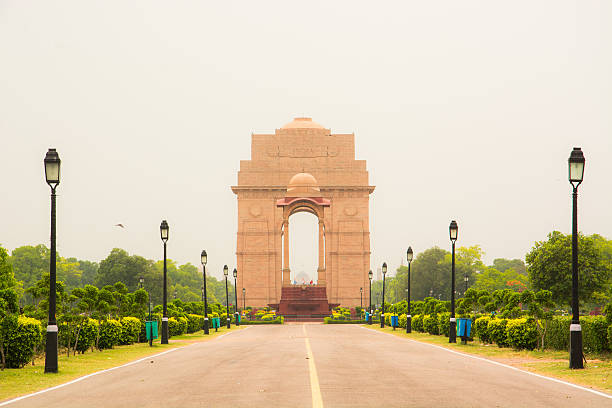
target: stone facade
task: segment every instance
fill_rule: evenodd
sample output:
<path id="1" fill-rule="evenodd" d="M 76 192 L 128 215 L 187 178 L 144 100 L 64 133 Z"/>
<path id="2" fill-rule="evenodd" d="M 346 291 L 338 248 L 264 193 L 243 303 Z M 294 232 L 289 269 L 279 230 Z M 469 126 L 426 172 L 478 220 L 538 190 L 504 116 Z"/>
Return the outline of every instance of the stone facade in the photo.
<path id="1" fill-rule="evenodd" d="M 354 134 L 335 134 L 307 118 L 298 118 L 270 134 L 252 134 L 251 160 L 241 160 L 237 186 L 231 187 L 238 199 L 237 265 L 238 271 L 238 288 L 246 288 L 246 304 L 259 307 L 280 302 L 282 286 L 292 285 L 288 278 L 288 248 L 290 215 L 298 211 L 309 211 L 319 217 L 320 254 L 317 286 L 324 286 L 330 303 L 352 306 L 360 306 L 360 287 L 364 289 L 363 305 L 368 304 L 368 274 L 370 262 L 369 217 L 369 196 L 375 188 L 369 185 L 365 160 L 355 160 Z M 289 187 L 289 181 L 298 179 L 296 186 Z M 299 199 L 306 205 L 295 204 Z"/>

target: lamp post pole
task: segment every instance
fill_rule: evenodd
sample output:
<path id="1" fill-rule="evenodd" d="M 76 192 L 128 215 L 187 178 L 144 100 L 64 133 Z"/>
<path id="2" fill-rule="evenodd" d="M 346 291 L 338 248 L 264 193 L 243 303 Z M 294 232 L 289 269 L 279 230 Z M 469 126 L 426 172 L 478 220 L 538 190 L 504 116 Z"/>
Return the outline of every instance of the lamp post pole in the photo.
<path id="1" fill-rule="evenodd" d="M 384 329 L 384 319 L 385 305 L 384 307 L 385 299 L 385 278 L 387 270 L 387 265 L 385 261 L 382 266 L 383 281 L 382 300 L 382 311 L 380 319 L 380 327 Z"/>
<path id="2" fill-rule="evenodd" d="M 369 281 L 369 315 L 368 324 L 371 325 L 372 323 L 372 311 L 373 313 L 372 306 L 372 299 L 371 294 L 372 296 L 371 287 L 373 275 L 372 269 L 371 271 L 370 269 L 368 273 Z"/>
<path id="3" fill-rule="evenodd" d="M 243 300 L 243 311 L 246 310 L 245 300 L 246 290 L 245 288 L 242 288 Z"/>
<path id="4" fill-rule="evenodd" d="M 58 328 L 56 318 L 56 189 L 60 182 L 60 169 L 61 161 L 55 148 L 50 148 L 46 154 L 44 162 L 46 182 L 51 188 L 51 203 L 50 238 L 51 242 L 50 255 L 50 287 L 49 298 L 48 323 L 46 335 L 45 354 L 45 373 L 58 373 Z"/>
<path id="5" fill-rule="evenodd" d="M 223 272 L 225 277 L 226 299 L 226 315 L 227 327 L 229 330 L 230 326 L 229 305 L 228 296 L 228 267 L 229 266 L 225 265 L 224 266 Z"/>
<path id="6" fill-rule="evenodd" d="M 360 308 L 363 309 L 363 289 L 364 288 L 360 287 Z"/>
<path id="7" fill-rule="evenodd" d="M 238 308 L 237 295 L 237 269 L 235 268 L 234 267 L 233 274 L 235 282 L 235 325 L 238 326 L 240 325 L 239 318 Z"/>
<path id="8" fill-rule="evenodd" d="M 408 270 L 407 279 L 407 314 L 406 329 L 406 333 L 411 333 L 411 285 L 410 287 L 411 281 L 411 262 L 413 258 L 413 251 L 410 245 L 407 251 Z"/>
<path id="9" fill-rule="evenodd" d="M 572 152 L 568 161 L 569 167 L 569 180 L 573 188 L 572 236 L 572 318 L 570 326 L 570 369 L 583 369 L 583 348 L 581 327 L 579 317 L 578 276 L 578 229 L 577 222 L 578 214 L 577 210 L 578 194 L 578 187 L 583 180 L 585 159 L 581 148 L 575 147 Z"/>
<path id="10" fill-rule="evenodd" d="M 205 269 L 207 262 L 207 255 L 206 250 L 202 250 L 201 255 L 201 261 L 203 268 L 203 290 L 204 312 L 204 326 L 203 330 L 205 335 L 209 335 L 209 321 L 207 311 L 207 301 L 206 278 L 206 274 Z"/>
<path id="11" fill-rule="evenodd" d="M 457 239 L 458 233 L 458 226 L 455 220 L 452 220 L 450 224 L 449 229 L 450 239 L 452 243 L 452 259 L 451 294 L 451 312 L 449 330 L 449 343 L 456 343 L 456 330 L 455 307 L 455 243 Z"/>
<path id="12" fill-rule="evenodd" d="M 163 312 L 162 323 L 161 344 L 168 344 L 169 333 L 168 330 L 167 303 L 167 243 L 169 236 L 169 227 L 166 220 L 163 220 L 160 226 L 160 230 L 161 238 L 163 242 L 164 257 L 163 264 Z"/>

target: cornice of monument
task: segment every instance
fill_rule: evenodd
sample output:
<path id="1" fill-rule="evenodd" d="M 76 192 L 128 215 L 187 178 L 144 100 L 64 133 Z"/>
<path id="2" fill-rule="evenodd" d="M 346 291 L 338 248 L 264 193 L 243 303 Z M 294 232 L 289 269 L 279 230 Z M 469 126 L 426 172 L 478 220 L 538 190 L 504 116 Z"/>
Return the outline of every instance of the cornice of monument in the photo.
<path id="1" fill-rule="evenodd" d="M 231 189 L 234 194 L 238 194 L 239 192 L 252 191 L 267 191 L 276 192 L 280 191 L 285 192 L 287 189 L 287 187 L 282 185 L 274 186 L 269 186 L 246 185 L 242 186 L 231 186 Z M 348 191 L 366 191 L 370 194 L 374 192 L 376 186 L 350 185 L 342 185 L 338 186 L 321 186 L 320 188 L 321 192 Z"/>

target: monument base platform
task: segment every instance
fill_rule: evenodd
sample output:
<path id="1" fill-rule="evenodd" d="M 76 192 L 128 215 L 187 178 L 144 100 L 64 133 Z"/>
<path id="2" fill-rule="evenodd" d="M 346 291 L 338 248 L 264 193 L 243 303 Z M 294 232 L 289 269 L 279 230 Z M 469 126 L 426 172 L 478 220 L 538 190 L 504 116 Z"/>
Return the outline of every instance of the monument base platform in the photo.
<path id="1" fill-rule="evenodd" d="M 276 309 L 278 314 L 290 319 L 296 318 L 305 319 L 321 319 L 327 316 L 331 316 L 331 310 L 338 305 L 329 304 L 326 293 L 326 287 L 322 286 L 296 285 L 282 287 L 280 304 L 270 304 L 269 306 Z"/>

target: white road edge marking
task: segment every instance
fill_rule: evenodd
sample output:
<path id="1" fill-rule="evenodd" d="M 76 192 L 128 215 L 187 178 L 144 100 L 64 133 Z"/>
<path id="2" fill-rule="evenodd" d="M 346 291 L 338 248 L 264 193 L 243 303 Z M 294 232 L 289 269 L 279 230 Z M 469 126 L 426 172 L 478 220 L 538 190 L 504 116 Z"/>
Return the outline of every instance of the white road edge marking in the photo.
<path id="1" fill-rule="evenodd" d="M 585 391 L 587 391 L 606 398 L 612 399 L 612 395 L 608 394 L 571 383 L 551 377 L 546 376 L 524 370 L 492 360 L 456 351 L 440 346 L 424 342 L 420 342 L 412 339 L 403 339 L 413 342 L 426 345 L 444 350 L 448 352 L 483 361 L 534 376 L 562 384 Z M 366 327 L 360 326 L 360 328 L 372 331 L 372 332 L 379 333 L 391 336 L 395 338 L 402 339 L 402 338 L 389 333 L 381 332 Z"/>
<path id="2" fill-rule="evenodd" d="M 312 351 L 310 345 L 308 337 L 305 337 L 305 343 L 307 352 L 309 369 L 310 377 L 310 382 L 312 394 L 312 408 L 323 408 L 322 396 L 321 393 L 316 368 Z M 306 328 L 305 325 L 302 325 L 303 331 L 305 336 L 307 336 Z"/>
<path id="3" fill-rule="evenodd" d="M 189 345 L 172 349 L 153 355 L 148 356 L 122 365 L 103 370 L 89 374 L 59 385 L 48 388 L 29 394 L 24 395 L 4 402 L 0 402 L 0 407 L 8 405 L 30 397 L 34 396 L 58 389 L 81 381 L 91 377 L 135 364 L 136 364 L 145 360 L 161 356 L 162 355 L 185 348 L 198 343 L 194 343 Z M 219 339 L 227 335 L 236 332 L 229 332 L 214 338 L 213 340 Z M 245 330 L 253 326 L 250 326 L 242 330 Z"/>

